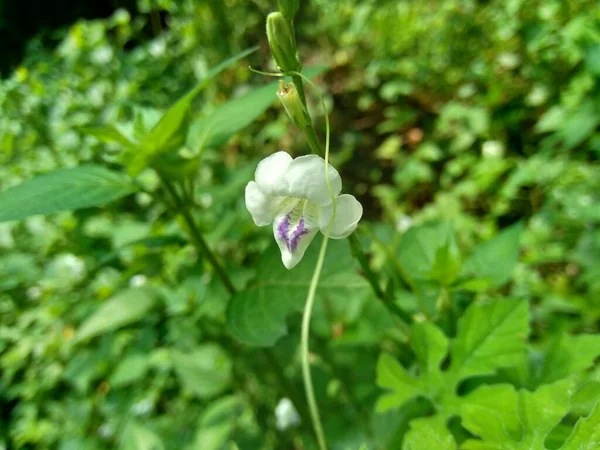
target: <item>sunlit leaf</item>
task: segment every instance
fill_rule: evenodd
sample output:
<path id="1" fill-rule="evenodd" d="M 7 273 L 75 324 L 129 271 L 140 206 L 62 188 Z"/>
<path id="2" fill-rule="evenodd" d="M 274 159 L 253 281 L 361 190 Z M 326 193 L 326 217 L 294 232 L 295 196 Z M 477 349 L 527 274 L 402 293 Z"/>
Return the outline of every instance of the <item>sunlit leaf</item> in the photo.
<path id="1" fill-rule="evenodd" d="M 76 341 L 83 341 L 136 322 L 143 319 L 154 304 L 156 300 L 156 295 L 151 289 L 143 287 L 144 288 L 131 288 L 120 292 L 110 299 L 106 301 L 88 318 L 83 323 L 80 327 L 75 337 Z"/>
<path id="2" fill-rule="evenodd" d="M 103 167 L 90 165 L 58 170 L 26 181 L 19 185 L 0 192 L 0 222 L 20 219 L 37 214 L 50 214 L 58 212 L 102 205 L 118 199 L 135 191 L 135 187 L 128 178 L 121 174 Z"/>

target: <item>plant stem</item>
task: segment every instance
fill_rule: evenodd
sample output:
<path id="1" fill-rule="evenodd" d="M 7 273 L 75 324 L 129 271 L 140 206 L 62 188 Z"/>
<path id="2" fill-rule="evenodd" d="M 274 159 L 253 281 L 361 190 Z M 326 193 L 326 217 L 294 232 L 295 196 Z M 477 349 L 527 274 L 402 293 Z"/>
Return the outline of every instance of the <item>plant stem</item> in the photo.
<path id="1" fill-rule="evenodd" d="M 160 179 L 175 203 L 175 212 L 179 213 L 185 221 L 188 228 L 193 243 L 199 252 L 208 259 L 213 268 L 228 291 L 233 296 L 237 291 L 231 280 L 216 258 L 202 235 L 189 211 L 188 207 L 177 191 L 174 185 L 167 179 L 159 173 Z M 302 418 L 304 423 L 308 423 L 309 417 L 306 410 L 303 406 L 300 393 L 289 381 L 285 375 L 284 371 L 271 348 L 260 351 L 265 357 L 267 361 L 274 371 L 278 379 L 281 386 L 293 402 Z M 221 340 L 220 344 L 235 353 L 235 347 L 232 342 Z M 166 203 L 168 208 L 172 207 L 167 201 Z"/>
<path id="2" fill-rule="evenodd" d="M 192 241 L 204 257 L 208 259 L 215 272 L 223 284 L 231 295 L 235 294 L 236 290 L 231 280 L 209 247 L 200 231 L 196 226 L 195 222 L 188 209 L 175 188 L 168 179 L 159 174 L 160 177 L 165 187 L 176 203 L 179 213 L 185 222 L 189 230 Z"/>
<path id="3" fill-rule="evenodd" d="M 301 333 L 301 340 L 302 370 L 308 404 L 315 432 L 320 450 L 327 450 L 327 447 L 316 401 L 310 368 L 309 359 L 309 341 L 310 323 L 312 311 L 315 299 L 316 290 L 323 264 L 328 241 L 329 240 L 326 235 L 322 243 L 316 267 L 312 278 L 306 303 L 303 314 Z"/>
<path id="4" fill-rule="evenodd" d="M 353 233 L 349 238 L 352 253 L 357 259 L 376 296 L 382 303 L 387 310 L 400 318 L 403 322 L 408 323 L 412 322 L 412 317 L 407 313 L 396 305 L 393 298 L 388 295 L 381 289 L 377 277 L 370 267 L 367 257 L 363 250 L 357 237 Z"/>
<path id="5" fill-rule="evenodd" d="M 368 259 L 359 242 L 355 235 L 351 234 L 349 238 L 353 256 L 358 260 L 364 273 L 376 296 L 383 304 L 389 312 L 395 315 L 406 323 L 412 322 L 412 318 L 394 303 L 394 299 L 389 297 L 381 288 L 377 276 L 370 267 Z M 320 142 L 318 140 L 311 118 L 311 124 L 301 130 L 304 132 L 312 151 L 321 156 L 323 152 Z M 302 77 L 297 75 L 292 75 L 292 78 L 301 99 L 308 113 Z"/>

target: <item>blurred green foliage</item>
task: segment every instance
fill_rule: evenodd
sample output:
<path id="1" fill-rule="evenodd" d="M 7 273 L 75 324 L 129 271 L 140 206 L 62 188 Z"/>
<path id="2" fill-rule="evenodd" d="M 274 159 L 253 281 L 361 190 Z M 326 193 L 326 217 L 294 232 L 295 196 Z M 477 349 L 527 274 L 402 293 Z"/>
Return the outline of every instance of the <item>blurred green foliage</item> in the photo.
<path id="1" fill-rule="evenodd" d="M 333 160 L 345 180 L 344 191 L 358 195 L 366 209 L 359 236 L 397 305 L 417 319 L 413 325 L 399 324 L 375 298 L 356 269 L 346 241 L 332 242 L 315 312 L 311 347 L 316 390 L 331 449 L 535 449 L 575 449 L 599 440 L 600 372 L 594 362 L 599 355 L 600 287 L 600 6 L 592 0 L 438 0 L 434 1 L 314 0 L 302 6 L 295 23 L 302 62 L 327 68 L 320 81 L 331 109 Z M 264 17 L 277 6 L 267 0 L 214 2 L 140 1 L 143 13 L 158 7 L 168 13 L 167 26 L 118 10 L 109 19 L 75 23 L 54 51 L 33 46 L 22 66 L 0 84 L 0 188 L 3 192 L 39 174 L 77 166 L 103 166 L 135 176 L 136 193 L 107 206 L 0 223 L 0 447 L 76 449 L 316 449 L 304 401 L 298 354 L 299 315 L 318 245 L 313 245 L 298 268 L 289 273 L 280 265 L 268 230 L 255 228 L 243 204 L 243 186 L 251 179 L 257 160 L 282 147 L 299 155 L 308 151 L 304 137 L 290 126 L 282 109 L 274 106 L 276 87 L 238 64 L 225 68 L 188 101 L 176 119 L 158 121 L 166 109 L 207 78 L 219 63 L 258 43 L 261 49 L 243 60 L 263 69 L 272 68 L 264 32 Z M 231 297 L 187 237 L 188 227 L 165 206 L 155 167 L 184 182 L 195 201 L 192 214 L 240 292 Z M 90 193 L 82 199 L 68 184 L 47 200 L 45 212 L 76 197 L 79 207 L 106 203 Z M 302 422 L 282 430 L 274 409 L 283 397 L 292 399 Z M 13 207 L 26 211 L 33 197 L 23 197 L 0 217 L 15 218 Z M 153 37 L 131 50 L 127 46 L 150 28 Z"/>

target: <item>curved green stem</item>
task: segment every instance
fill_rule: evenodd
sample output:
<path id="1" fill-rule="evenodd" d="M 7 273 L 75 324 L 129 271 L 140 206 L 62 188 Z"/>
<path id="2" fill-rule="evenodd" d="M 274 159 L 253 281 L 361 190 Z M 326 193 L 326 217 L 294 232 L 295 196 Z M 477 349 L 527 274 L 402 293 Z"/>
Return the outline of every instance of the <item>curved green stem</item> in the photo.
<path id="1" fill-rule="evenodd" d="M 325 103 L 321 94 L 314 84 L 299 72 L 290 72 L 291 76 L 299 77 L 307 81 L 319 95 L 321 105 L 325 114 L 326 136 L 324 165 L 326 185 L 332 201 L 332 216 L 326 229 L 319 253 L 317 262 L 310 285 L 306 303 L 303 314 L 301 337 L 302 370 L 303 376 L 309 408 L 320 450 L 327 450 L 327 446 L 315 396 L 309 362 L 309 344 L 310 322 L 318 284 L 323 265 L 330 233 L 331 227 L 335 219 L 337 209 L 336 198 L 330 183 L 329 174 L 329 156 L 330 128 L 328 116 Z"/>

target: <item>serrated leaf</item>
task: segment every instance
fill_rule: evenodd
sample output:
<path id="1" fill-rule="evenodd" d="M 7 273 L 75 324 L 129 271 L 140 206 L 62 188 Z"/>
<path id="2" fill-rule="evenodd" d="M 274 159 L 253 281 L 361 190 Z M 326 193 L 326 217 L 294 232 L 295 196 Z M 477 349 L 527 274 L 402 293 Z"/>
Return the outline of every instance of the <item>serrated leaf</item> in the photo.
<path id="1" fill-rule="evenodd" d="M 382 412 L 402 406 L 406 401 L 423 393 L 417 379 L 408 374 L 404 368 L 391 356 L 387 354 L 382 354 L 378 360 L 377 369 L 377 385 L 384 388 L 394 391 L 383 395 L 378 400 L 376 408 L 378 412 Z"/>
<path id="2" fill-rule="evenodd" d="M 410 429 L 404 439 L 402 450 L 455 450 L 457 446 L 453 436 L 447 428 L 443 419 L 439 417 L 428 417 L 413 420 L 410 424 Z"/>
<path id="3" fill-rule="evenodd" d="M 591 366 L 596 358 L 600 355 L 600 335 L 577 335 L 573 336 L 564 334 L 557 339 L 551 342 L 543 356 L 542 362 L 539 366 L 532 368 L 531 378 L 534 386 L 550 383 L 580 372 Z"/>
<path id="4" fill-rule="evenodd" d="M 572 432 L 563 445 L 559 450 L 596 450 L 600 449 L 600 400 L 599 400 L 592 411 L 587 417 L 579 419 L 575 425 Z"/>
<path id="5" fill-rule="evenodd" d="M 428 386 L 432 386 L 440 382 L 441 372 L 440 366 L 447 354 L 449 343 L 448 339 L 441 330 L 429 322 L 423 322 L 414 324 L 412 338 L 412 346 L 419 362 L 421 375 L 425 379 Z"/>
<path id="6" fill-rule="evenodd" d="M 509 440 L 519 440 L 521 436 L 521 425 L 518 419 L 517 412 L 518 394 L 512 385 L 484 385 L 473 392 L 464 400 L 461 406 L 461 416 L 463 425 L 472 433 L 491 443 L 501 442 Z"/>
<path id="7" fill-rule="evenodd" d="M 126 176 L 101 166 L 88 165 L 54 171 L 34 178 L 0 193 L 0 222 L 15 220 L 19 220 L 32 215 L 43 214 L 50 214 L 58 212 L 102 205 L 118 199 L 133 192 L 137 189 Z"/>
<path id="8" fill-rule="evenodd" d="M 463 427 L 483 440 L 470 440 L 466 441 L 461 448 L 470 449 L 511 449 L 518 450 L 545 449 L 544 443 L 549 434 L 569 410 L 569 401 L 574 384 L 573 380 L 562 380 L 553 384 L 545 385 L 533 392 L 522 389 L 517 393 L 513 386 L 507 385 L 483 386 L 479 388 L 464 399 L 460 411 Z"/>
<path id="9" fill-rule="evenodd" d="M 501 367 L 508 367 L 522 363 L 525 359 L 525 342 L 528 332 L 528 305 L 526 301 L 511 299 L 504 299 L 487 303 L 475 304 L 470 307 L 459 321 L 457 336 L 452 345 L 452 359 L 450 370 L 458 378 L 464 378 L 474 375 L 492 374 L 497 369 Z"/>
<path id="10" fill-rule="evenodd" d="M 144 318 L 154 305 L 156 299 L 156 295 L 152 289 L 145 287 L 140 288 L 131 288 L 120 292 L 102 304 L 80 327 L 75 337 L 75 341 L 82 341 L 117 329 L 136 322 Z"/>
<path id="11" fill-rule="evenodd" d="M 520 222 L 503 230 L 490 240 L 484 242 L 475 248 L 466 261 L 463 270 L 463 274 L 488 281 L 493 285 L 500 285 L 508 281 L 518 260 L 520 238 L 524 225 Z"/>
<path id="12" fill-rule="evenodd" d="M 448 418 L 459 412 L 460 400 L 456 393 L 458 386 L 463 379 L 476 375 L 493 374 L 497 369 L 525 363 L 525 341 L 528 331 L 528 313 L 527 302 L 511 299 L 499 299 L 486 303 L 474 303 L 467 310 L 458 325 L 457 337 L 451 342 L 450 363 L 449 370 L 441 370 L 440 366 L 446 355 L 448 340 L 441 330 L 431 323 L 426 322 L 414 324 L 412 346 L 417 358 L 419 369 L 419 375 L 415 376 L 388 355 L 382 355 L 377 368 L 377 385 L 391 391 L 381 396 L 377 405 L 379 411 L 399 407 L 415 396 L 427 397 L 434 405 L 440 416 Z"/>
<path id="13" fill-rule="evenodd" d="M 233 296 L 227 308 L 227 326 L 234 337 L 247 344 L 258 346 L 271 346 L 287 332 L 286 317 L 291 313 L 301 311 L 304 304 L 316 262 L 322 237 L 317 237 L 298 266 L 292 270 L 288 270 L 283 266 L 278 248 L 272 245 L 257 264 L 258 270 L 256 282 L 249 288 Z M 338 241 L 332 240 L 329 244 L 317 292 L 316 302 L 325 297 L 334 302 L 341 298 L 354 298 L 366 295 L 369 291 L 368 284 L 357 272 L 356 264 L 351 255 L 347 242 L 343 240 Z"/>
<path id="14" fill-rule="evenodd" d="M 219 394 L 229 386 L 232 374 L 232 362 L 227 353 L 217 345 L 213 344 L 205 344 L 185 353 L 176 349 L 171 349 L 169 353 L 173 366 L 183 385 L 195 394 L 200 398 L 208 398 Z"/>

